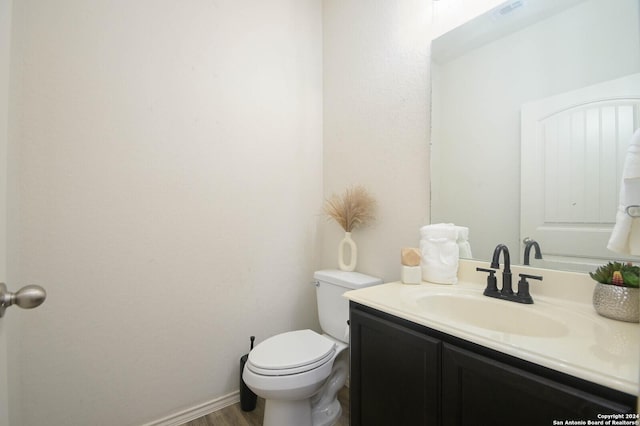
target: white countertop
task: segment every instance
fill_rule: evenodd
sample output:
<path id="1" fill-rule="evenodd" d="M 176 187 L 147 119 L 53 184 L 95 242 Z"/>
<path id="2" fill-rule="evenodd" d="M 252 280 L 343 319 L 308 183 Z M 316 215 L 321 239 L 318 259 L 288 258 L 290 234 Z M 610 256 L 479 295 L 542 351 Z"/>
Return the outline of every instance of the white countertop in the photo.
<path id="1" fill-rule="evenodd" d="M 345 296 L 350 300 L 468 341 L 577 377 L 634 395 L 638 394 L 640 375 L 640 324 L 612 320 L 599 316 L 584 294 L 572 300 L 563 296 L 567 291 L 558 297 L 544 295 L 545 291 L 534 291 L 536 285 L 561 286 L 555 280 L 558 272 L 542 270 L 546 281 L 531 284 L 531 293 L 535 302 L 532 306 L 513 302 L 498 300 L 482 296 L 484 288 L 484 275 L 479 275 L 479 282 L 471 282 L 469 276 L 476 277 L 470 271 L 476 264 L 471 262 L 463 266 L 463 280 L 454 285 L 443 285 L 427 283 L 410 285 L 394 282 L 347 292 Z M 494 304 L 496 320 L 500 320 L 502 306 L 513 315 L 514 309 L 521 309 L 524 314 L 545 315 L 550 312 L 563 323 L 563 332 L 551 337 L 497 331 L 473 325 L 473 319 L 458 321 L 450 315 L 445 317 L 425 309 L 424 305 L 416 302 L 420 297 L 448 294 L 470 298 L 481 297 Z M 585 277 L 577 275 L 578 289 Z M 586 285 L 584 290 L 591 293 L 593 286 Z M 560 275 L 564 281 L 570 281 L 566 275 Z M 514 278 L 513 288 L 517 290 L 517 282 Z M 498 273 L 499 288 L 501 278 Z"/>

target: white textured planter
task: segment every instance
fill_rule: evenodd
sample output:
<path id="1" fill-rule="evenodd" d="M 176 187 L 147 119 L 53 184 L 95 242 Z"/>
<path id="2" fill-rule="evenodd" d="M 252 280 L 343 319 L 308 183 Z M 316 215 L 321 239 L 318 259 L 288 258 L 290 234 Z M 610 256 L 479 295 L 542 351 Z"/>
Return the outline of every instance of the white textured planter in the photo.
<path id="1" fill-rule="evenodd" d="M 633 322 L 640 322 L 640 289 L 624 287 L 613 285 L 597 283 L 593 295 L 593 305 L 597 313 L 602 316 L 620 321 Z"/>

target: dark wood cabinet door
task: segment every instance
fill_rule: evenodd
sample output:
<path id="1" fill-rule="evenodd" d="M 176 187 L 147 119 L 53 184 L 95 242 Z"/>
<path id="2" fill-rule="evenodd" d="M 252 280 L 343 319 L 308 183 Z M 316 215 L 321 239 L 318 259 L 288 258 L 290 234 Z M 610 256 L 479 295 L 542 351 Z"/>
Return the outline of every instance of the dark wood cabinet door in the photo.
<path id="1" fill-rule="evenodd" d="M 350 394 L 351 426 L 406 426 L 439 425 L 440 341 L 408 328 L 363 312 L 352 310 L 350 319 L 351 329 L 351 361 Z"/>
<path id="2" fill-rule="evenodd" d="M 460 425 L 525 426 L 552 425 L 554 420 L 560 421 L 573 420 L 597 420 L 597 414 L 633 412 L 633 407 L 617 403 L 553 381 L 472 352 L 444 343 L 442 349 L 442 393 L 442 413 L 443 425 Z"/>

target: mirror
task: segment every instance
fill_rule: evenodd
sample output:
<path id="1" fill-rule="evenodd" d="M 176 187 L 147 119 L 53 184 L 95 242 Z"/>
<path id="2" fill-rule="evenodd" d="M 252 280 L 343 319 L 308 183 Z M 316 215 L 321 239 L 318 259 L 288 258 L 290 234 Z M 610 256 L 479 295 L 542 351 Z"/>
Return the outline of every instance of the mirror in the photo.
<path id="1" fill-rule="evenodd" d="M 532 189 L 521 185 L 521 172 L 529 163 L 529 157 L 521 158 L 522 111 L 524 106 L 616 80 L 640 72 L 640 8 L 638 0 L 512 0 L 435 39 L 432 45 L 431 223 L 450 222 L 470 228 L 469 238 L 474 259 L 489 260 L 497 243 L 509 246 L 513 263 L 521 263 L 524 247 L 521 231 L 521 195 L 530 193 Z M 531 259 L 531 266 L 591 272 L 593 265 L 603 263 L 601 258 L 585 256 L 581 251 L 580 239 L 561 256 L 545 252 L 545 240 L 539 238 L 544 260 Z M 631 131 L 639 126 L 640 107 L 634 104 L 630 108 L 633 123 L 618 138 L 629 139 Z M 619 193 L 619 169 L 610 192 Z M 626 147 L 618 147 L 618 164 L 622 164 Z M 635 87 L 630 94 L 640 99 L 640 87 Z M 617 202 L 609 203 L 601 208 L 615 210 Z M 621 258 L 611 251 L 611 258 Z"/>

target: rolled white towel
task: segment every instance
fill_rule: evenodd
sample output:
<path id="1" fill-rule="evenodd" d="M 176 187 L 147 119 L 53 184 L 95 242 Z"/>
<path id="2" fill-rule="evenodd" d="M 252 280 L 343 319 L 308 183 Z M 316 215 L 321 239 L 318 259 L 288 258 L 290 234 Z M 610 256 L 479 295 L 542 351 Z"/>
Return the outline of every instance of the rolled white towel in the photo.
<path id="1" fill-rule="evenodd" d="M 421 237 L 420 246 L 422 258 L 421 257 L 422 279 L 429 282 L 444 284 L 453 284 L 457 283 L 457 274 L 459 258 L 459 250 L 457 242 L 458 232 L 456 228 L 453 224 L 437 224 L 425 226 L 421 228 Z"/>
<path id="2" fill-rule="evenodd" d="M 457 239 L 457 243 L 459 250 L 459 258 L 472 259 L 472 254 L 471 247 L 469 241 L 469 227 L 455 226 L 458 232 Z"/>
<path id="3" fill-rule="evenodd" d="M 457 240 L 458 235 L 458 231 L 455 225 L 451 223 L 441 223 L 437 224 L 433 224 L 424 226 L 420 229 L 421 237 L 424 238 L 445 238 Z"/>

